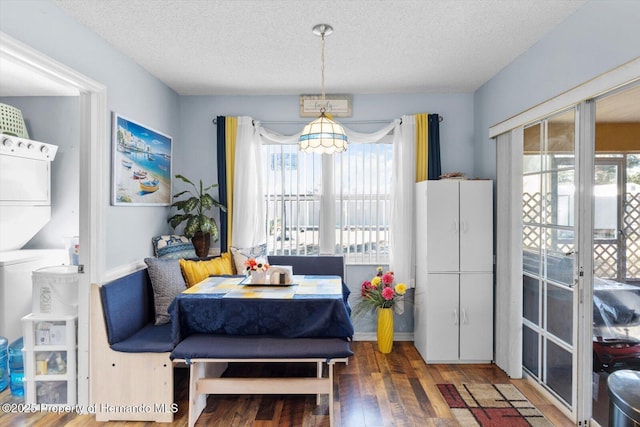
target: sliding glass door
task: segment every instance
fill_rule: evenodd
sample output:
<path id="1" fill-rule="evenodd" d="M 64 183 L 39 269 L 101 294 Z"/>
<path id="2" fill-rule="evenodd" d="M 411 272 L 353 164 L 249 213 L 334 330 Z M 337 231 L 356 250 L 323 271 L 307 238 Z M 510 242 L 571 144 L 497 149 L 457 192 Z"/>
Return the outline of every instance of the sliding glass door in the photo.
<path id="1" fill-rule="evenodd" d="M 604 427 L 608 425 L 609 402 L 606 384 L 609 375 L 619 369 L 640 369 L 640 100 L 640 84 L 590 101 L 525 126 L 523 131 L 522 214 L 523 368 L 530 377 L 562 404 L 575 420 L 586 422 L 591 417 Z"/>
<path id="2" fill-rule="evenodd" d="M 630 66 L 620 67 L 491 127 L 490 135 L 496 142 L 497 191 L 496 290 L 496 364 L 516 379 L 522 374 L 537 385 L 539 390 L 578 425 L 587 425 L 594 420 L 604 426 L 608 426 L 607 376 L 616 369 L 640 369 L 640 76 L 640 63 L 636 61 Z"/>
<path id="3" fill-rule="evenodd" d="M 522 238 L 523 256 L 523 366 L 530 376 L 560 400 L 573 412 L 575 403 L 576 385 L 576 363 L 575 350 L 577 307 L 575 287 L 576 221 L 576 111 L 571 109 L 524 128 L 523 163 L 523 234 Z"/>

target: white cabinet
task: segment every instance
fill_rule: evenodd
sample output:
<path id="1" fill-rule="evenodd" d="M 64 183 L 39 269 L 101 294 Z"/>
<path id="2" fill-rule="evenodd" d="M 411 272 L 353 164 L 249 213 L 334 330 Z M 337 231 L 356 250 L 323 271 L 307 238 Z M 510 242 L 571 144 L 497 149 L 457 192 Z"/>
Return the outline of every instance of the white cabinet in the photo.
<path id="1" fill-rule="evenodd" d="M 430 272 L 464 272 L 493 271 L 493 214 L 492 181 L 438 180 L 440 181 L 424 181 L 416 184 L 416 226 L 418 235 L 416 250 L 418 266 L 422 265 Z"/>
<path id="2" fill-rule="evenodd" d="M 491 181 L 439 180 L 416 183 L 416 291 L 414 310 L 414 344 L 424 359 L 429 362 L 487 362 L 493 359 L 493 202 Z"/>
<path id="3" fill-rule="evenodd" d="M 24 372 L 25 402 L 29 404 L 72 405 L 76 403 L 77 373 L 77 346 L 76 342 L 77 330 L 77 315 L 48 315 L 32 313 L 22 318 L 24 338 L 23 358 Z"/>

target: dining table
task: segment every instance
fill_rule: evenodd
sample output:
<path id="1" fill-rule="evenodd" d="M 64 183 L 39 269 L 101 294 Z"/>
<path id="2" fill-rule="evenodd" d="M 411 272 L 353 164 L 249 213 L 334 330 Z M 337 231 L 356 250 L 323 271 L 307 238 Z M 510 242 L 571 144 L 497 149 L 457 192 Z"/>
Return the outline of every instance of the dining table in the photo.
<path id="1" fill-rule="evenodd" d="M 171 304 L 169 309 L 172 325 L 172 338 L 176 344 L 191 335 L 198 334 L 210 334 L 248 336 L 253 335 L 295 338 L 306 337 L 338 337 L 352 340 L 354 329 L 350 316 L 351 309 L 348 303 L 349 290 L 340 276 L 310 275 L 293 275 L 291 283 L 284 285 L 259 284 L 251 283 L 251 278 L 243 276 L 211 276 L 180 293 Z"/>

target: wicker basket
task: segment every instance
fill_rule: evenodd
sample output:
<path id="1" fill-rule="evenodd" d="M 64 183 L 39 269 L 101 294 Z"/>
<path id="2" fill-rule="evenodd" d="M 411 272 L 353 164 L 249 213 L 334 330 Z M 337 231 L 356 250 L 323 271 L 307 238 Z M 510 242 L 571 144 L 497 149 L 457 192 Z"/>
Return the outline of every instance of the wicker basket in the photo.
<path id="1" fill-rule="evenodd" d="M 29 137 L 21 111 L 18 109 L 9 105 L 0 103 L 0 133 L 12 135 L 28 139 Z"/>

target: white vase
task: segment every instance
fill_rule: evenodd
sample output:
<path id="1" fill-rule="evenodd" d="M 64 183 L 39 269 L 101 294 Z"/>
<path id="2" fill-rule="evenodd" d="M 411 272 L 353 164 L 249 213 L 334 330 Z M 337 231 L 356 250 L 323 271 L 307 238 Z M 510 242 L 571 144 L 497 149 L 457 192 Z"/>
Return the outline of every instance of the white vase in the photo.
<path id="1" fill-rule="evenodd" d="M 251 271 L 251 283 L 254 284 L 263 284 L 267 283 L 267 281 L 266 272 L 261 270 L 253 270 L 255 271 Z"/>

